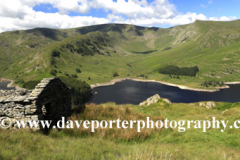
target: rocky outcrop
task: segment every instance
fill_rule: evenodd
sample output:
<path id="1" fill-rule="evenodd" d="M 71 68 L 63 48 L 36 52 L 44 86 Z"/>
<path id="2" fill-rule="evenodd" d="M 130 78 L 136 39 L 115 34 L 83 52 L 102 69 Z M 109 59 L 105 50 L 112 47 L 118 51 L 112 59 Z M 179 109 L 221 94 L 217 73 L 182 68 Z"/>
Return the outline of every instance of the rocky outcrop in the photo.
<path id="1" fill-rule="evenodd" d="M 171 104 L 171 101 L 170 100 L 165 98 L 161 98 L 158 94 L 155 94 L 155 95 L 140 103 L 139 106 L 147 105 L 148 106 L 152 104 L 156 103 L 160 100 L 161 100 L 167 103 L 167 104 Z"/>
<path id="2" fill-rule="evenodd" d="M 70 116 L 71 112 L 71 97 L 70 88 L 63 82 L 58 78 L 45 78 L 36 86 L 34 90 L 18 89 L 20 90 L 0 90 L 0 119 L 4 117 L 4 118 L 8 117 L 11 121 L 11 126 L 8 128 L 17 128 L 16 120 L 25 122 L 35 120 L 51 120 L 55 121 L 56 120 L 61 119 L 61 117 L 66 117 Z M 39 123 L 39 128 L 35 128 L 35 130 L 40 130 L 42 126 Z"/>
<path id="3" fill-rule="evenodd" d="M 213 102 L 209 102 L 211 101 L 207 102 L 199 102 L 199 106 L 202 107 L 206 107 L 208 109 L 215 108 L 216 106 L 217 105 Z"/>
<path id="4" fill-rule="evenodd" d="M 201 102 L 199 102 L 199 106 L 201 107 L 205 107 L 207 105 L 205 103 Z"/>
<path id="5" fill-rule="evenodd" d="M 159 102 L 157 101 L 161 99 L 161 97 L 157 94 L 155 94 L 155 95 L 140 103 L 139 106 L 147 105 L 148 107 L 150 105 Z"/>

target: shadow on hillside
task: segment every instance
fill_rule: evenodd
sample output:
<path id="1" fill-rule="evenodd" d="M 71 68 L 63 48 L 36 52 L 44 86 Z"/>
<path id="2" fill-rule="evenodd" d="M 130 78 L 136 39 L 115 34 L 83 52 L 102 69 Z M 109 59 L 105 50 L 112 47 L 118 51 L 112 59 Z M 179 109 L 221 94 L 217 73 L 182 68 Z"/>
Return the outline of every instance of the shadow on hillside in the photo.
<path id="1" fill-rule="evenodd" d="M 157 31 L 160 29 L 156 27 L 151 27 L 149 28 L 148 29 L 148 30 Z"/>
<path id="2" fill-rule="evenodd" d="M 143 54 L 149 54 L 158 50 L 150 50 L 148 51 L 142 52 L 138 52 L 132 51 L 132 53 Z"/>
<path id="3" fill-rule="evenodd" d="M 118 32 L 122 34 L 122 30 L 126 28 L 126 25 L 124 24 L 102 24 L 100 25 L 95 25 L 86 27 L 82 27 L 76 30 L 78 33 L 82 34 L 86 34 L 90 32 L 93 32 L 98 31 L 106 33 L 110 31 Z"/>
<path id="4" fill-rule="evenodd" d="M 171 47 L 166 47 L 166 48 L 161 51 L 164 51 L 169 50 L 173 48 Z"/>
<path id="5" fill-rule="evenodd" d="M 135 29 L 131 28 L 126 32 L 135 32 L 135 35 L 140 36 L 144 35 L 137 29 L 133 30 Z"/>
<path id="6" fill-rule="evenodd" d="M 58 40 L 58 35 L 62 36 L 66 38 L 67 36 L 67 34 L 65 32 L 63 33 L 59 31 L 54 29 L 44 28 L 37 28 L 33 29 L 24 31 L 27 33 L 34 33 L 32 34 L 39 36 L 37 35 L 42 35 L 47 38 L 54 40 Z"/>

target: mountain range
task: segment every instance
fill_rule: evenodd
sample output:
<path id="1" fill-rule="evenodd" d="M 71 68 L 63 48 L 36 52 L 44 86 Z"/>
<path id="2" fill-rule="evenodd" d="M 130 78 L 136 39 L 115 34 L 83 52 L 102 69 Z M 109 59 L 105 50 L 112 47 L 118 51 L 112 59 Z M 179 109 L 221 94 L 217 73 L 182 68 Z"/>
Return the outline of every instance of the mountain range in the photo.
<path id="1" fill-rule="evenodd" d="M 86 81 L 90 84 L 110 81 L 112 79 L 116 78 L 115 72 L 121 77 L 141 77 L 169 82 L 177 84 L 182 84 L 191 87 L 201 87 L 200 84 L 207 80 L 232 81 L 240 81 L 240 20 L 224 22 L 208 21 L 202 21 L 198 20 L 193 23 L 169 28 L 143 27 L 125 24 L 105 24 L 69 29 L 61 29 L 38 28 L 27 30 L 4 32 L 0 34 L 0 76 L 12 79 L 21 86 L 30 82 L 38 82 L 44 77 L 60 76 L 79 79 Z M 197 66 L 199 70 L 198 74 L 194 77 L 182 76 L 178 79 L 168 75 L 159 73 L 158 70 L 169 65 L 174 65 L 180 67 L 190 67 Z"/>

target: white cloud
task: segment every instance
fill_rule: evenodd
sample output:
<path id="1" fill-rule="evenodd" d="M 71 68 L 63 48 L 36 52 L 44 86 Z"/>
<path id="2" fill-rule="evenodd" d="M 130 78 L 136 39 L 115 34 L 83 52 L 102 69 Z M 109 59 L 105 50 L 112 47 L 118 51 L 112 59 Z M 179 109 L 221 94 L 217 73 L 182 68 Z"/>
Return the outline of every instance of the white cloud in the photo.
<path id="1" fill-rule="evenodd" d="M 120 21 L 125 21 L 125 17 L 124 19 L 120 14 L 120 16 L 112 14 L 108 14 L 107 17 L 107 19 L 113 21 L 111 20 Z"/>
<path id="2" fill-rule="evenodd" d="M 214 2 L 210 0 L 209 1 L 208 3 L 211 4 Z"/>
<path id="3" fill-rule="evenodd" d="M 113 0 L 0 0 L 0 32 L 15 30 L 35 28 L 37 27 L 60 28 L 69 28 L 78 27 L 97 24 L 109 23 L 113 22 L 118 23 L 126 23 L 131 24 L 148 26 L 161 25 L 172 25 L 170 26 L 192 23 L 197 19 L 204 20 L 218 20 L 222 21 L 233 20 L 237 17 L 212 17 L 208 18 L 202 14 L 190 13 L 182 14 L 177 11 L 175 5 L 168 2 L 168 0 L 155 0 L 151 3 L 148 3 L 147 0 L 128 0 L 127 2 L 124 0 L 118 0 L 114 3 Z M 57 13 L 51 13 L 37 12 L 33 10 L 34 5 L 35 6 L 42 3 L 47 3 L 58 9 L 60 11 Z M 103 17 L 101 18 L 89 16 L 84 16 L 85 13 L 87 13 L 92 9 L 102 9 L 108 13 L 107 17 Z M 69 16 L 66 14 L 70 11 L 77 12 L 84 15 L 81 16 Z"/>
<path id="4" fill-rule="evenodd" d="M 148 25 L 152 25 L 152 26 L 160 24 L 160 25 L 164 25 L 167 24 L 172 26 L 177 25 L 181 25 L 191 23 L 198 19 L 199 20 L 208 20 L 208 18 L 202 14 L 190 13 L 189 11 L 189 13 L 182 15 L 184 14 L 180 14 L 176 16 L 173 18 L 165 18 L 161 19 L 157 18 L 141 19 L 138 18 L 134 19 L 129 19 L 124 22 L 125 23 L 132 24 L 148 26 Z M 116 21 L 119 23 L 123 23 L 123 22 L 120 22 Z"/>
<path id="5" fill-rule="evenodd" d="M 18 0 L 13 0 L 11 1 L 7 0 L 3 0 L 1 1 L 0 2 L 0 16 L 7 17 L 17 18 L 22 19 L 25 15 L 30 14 L 32 14 L 34 12 L 31 7 L 29 7 L 23 4 Z"/>
<path id="6" fill-rule="evenodd" d="M 111 1 L 113 0 L 92 0 L 92 4 L 91 2 L 93 8 L 102 8 L 106 10 L 110 10 L 114 13 L 112 14 L 122 14 L 130 18 L 142 17 L 146 17 L 151 18 L 149 17 L 168 18 L 174 16 L 176 12 L 175 6 L 172 4 L 171 4 L 166 0 L 156 0 L 154 1 L 150 4 L 148 4 L 146 0 L 140 0 L 142 1 L 134 0 L 130 0 L 127 2 L 124 0 L 119 0 L 116 2 Z"/>
<path id="7" fill-rule="evenodd" d="M 235 20 L 238 18 L 236 17 L 229 17 L 223 16 L 221 17 L 211 17 L 207 20 L 218 21 L 228 21 Z"/>
<path id="8" fill-rule="evenodd" d="M 207 8 L 207 6 L 202 4 L 200 6 L 204 8 Z"/>
<path id="9" fill-rule="evenodd" d="M 26 15 L 23 19 L 8 17 L 0 17 L 0 22 L 1 20 L 0 27 L 0 32 L 6 31 L 17 30 L 27 29 L 39 27 L 54 28 L 58 28 L 62 29 L 67 28 L 71 28 L 90 25 L 99 24 L 109 23 L 111 22 L 107 19 L 103 18 L 99 18 L 88 16 L 79 16 L 71 17 L 67 15 L 62 15 L 58 13 L 51 13 L 37 12 L 33 15 Z"/>
<path id="10" fill-rule="evenodd" d="M 147 19 L 141 18 L 132 19 L 128 19 L 124 21 L 114 21 L 117 23 L 123 23 L 139 25 L 147 26 L 164 25 L 171 25 L 169 26 L 182 25 L 192 23 L 196 20 L 202 20 L 209 21 L 207 20 L 216 21 L 227 21 L 234 20 L 237 18 L 235 17 L 225 17 L 227 16 L 219 17 L 211 17 L 209 18 L 202 14 L 198 14 L 189 12 L 185 14 L 179 14 L 173 18 L 161 18 L 163 19 L 155 18 L 151 18 Z"/>

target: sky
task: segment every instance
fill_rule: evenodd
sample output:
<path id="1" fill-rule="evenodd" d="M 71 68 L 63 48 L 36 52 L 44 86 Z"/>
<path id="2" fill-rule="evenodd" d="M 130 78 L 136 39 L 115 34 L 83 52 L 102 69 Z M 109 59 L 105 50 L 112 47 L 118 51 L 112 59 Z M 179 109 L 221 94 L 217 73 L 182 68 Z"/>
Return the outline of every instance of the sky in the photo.
<path id="1" fill-rule="evenodd" d="M 0 0 L 0 33 L 5 31 L 22 30 L 36 28 L 51 28 L 62 29 L 73 28 L 92 25 L 110 23 L 132 24 L 135 25 L 149 27 L 157 27 L 166 28 L 178 25 L 182 25 L 192 23 L 196 20 L 203 20 L 226 21 L 235 20 L 240 18 L 239 5 L 240 7 L 240 0 Z"/>

